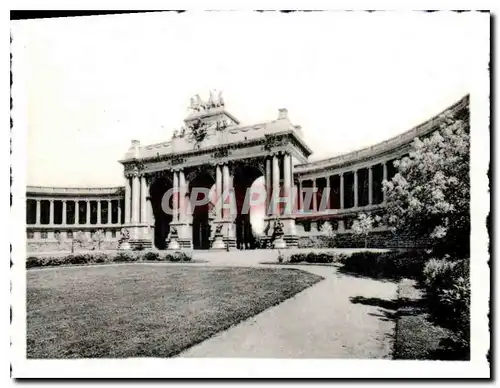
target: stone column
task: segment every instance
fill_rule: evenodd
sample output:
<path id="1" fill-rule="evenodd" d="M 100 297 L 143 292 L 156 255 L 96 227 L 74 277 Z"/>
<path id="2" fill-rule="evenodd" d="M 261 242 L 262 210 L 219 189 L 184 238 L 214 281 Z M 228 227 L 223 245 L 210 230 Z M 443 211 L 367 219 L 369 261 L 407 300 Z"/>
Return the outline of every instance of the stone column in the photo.
<path id="1" fill-rule="evenodd" d="M 124 222 L 125 224 L 129 224 L 131 220 L 131 203 L 132 195 L 131 190 L 132 192 L 130 177 L 126 177 L 125 194 L 124 204 L 125 208 L 124 210 L 125 212 L 125 218 Z M 119 222 L 122 221 L 120 217 Z"/>
<path id="2" fill-rule="evenodd" d="M 52 225 L 54 224 L 54 201 L 55 200 L 51 199 L 49 201 L 49 224 Z"/>
<path id="3" fill-rule="evenodd" d="M 182 170 L 180 171 L 179 172 L 179 221 L 184 222 L 186 221 L 186 191 L 187 193 L 186 186 L 185 172 Z"/>
<path id="4" fill-rule="evenodd" d="M 327 210 L 331 209 L 331 193 L 330 180 L 330 176 L 326 176 L 326 186 L 323 195 L 324 198 L 325 196 L 325 203 L 326 205 L 325 210 Z M 326 196 L 325 194 L 326 191 Z"/>
<path id="5" fill-rule="evenodd" d="M 355 208 L 358 207 L 359 202 L 358 201 L 358 170 L 354 170 L 354 186 L 354 206 Z"/>
<path id="6" fill-rule="evenodd" d="M 216 166 L 216 202 L 215 200 L 216 208 L 216 220 L 218 220 L 222 218 L 221 210 L 223 202 L 222 201 L 222 192 L 223 188 L 222 175 L 222 171 L 221 167 L 218 163 Z"/>
<path id="7" fill-rule="evenodd" d="M 99 226 L 101 223 L 101 200 L 98 200 L 97 203 L 97 222 L 96 222 Z"/>
<path id="8" fill-rule="evenodd" d="M 340 209 L 344 209 L 344 173 L 340 173 Z"/>
<path id="9" fill-rule="evenodd" d="M 90 202 L 88 199 L 86 202 L 86 224 L 89 225 L 90 223 L 90 217 L 91 209 Z"/>
<path id="10" fill-rule="evenodd" d="M 372 166 L 368 167 L 368 204 L 371 205 L 372 205 L 373 201 L 373 173 Z"/>
<path id="11" fill-rule="evenodd" d="M 74 208 L 75 214 L 75 218 L 74 216 L 75 221 L 75 225 L 78 225 L 79 223 L 79 201 L 77 200 L 75 200 L 75 210 Z"/>
<path id="12" fill-rule="evenodd" d="M 386 181 L 388 177 L 387 164 L 385 161 L 382 165 L 383 167 L 383 181 Z M 386 196 L 384 192 L 383 194 L 383 202 L 387 201 L 386 200 Z"/>
<path id="13" fill-rule="evenodd" d="M 315 212 L 317 211 L 317 193 L 316 178 L 313 178 L 312 181 L 313 199 L 313 207 L 312 211 Z"/>
<path id="14" fill-rule="evenodd" d="M 62 203 L 62 224 L 65 225 L 67 224 L 67 204 L 65 200 L 63 200 Z"/>
<path id="15" fill-rule="evenodd" d="M 303 195 L 302 180 L 299 180 L 298 184 L 298 188 L 297 207 L 297 211 L 300 212 L 303 210 Z"/>
<path id="16" fill-rule="evenodd" d="M 40 200 L 36 200 L 36 225 L 40 225 L 41 223 L 41 204 Z"/>
<path id="17" fill-rule="evenodd" d="M 231 202 L 230 195 L 230 185 L 229 166 L 225 163 L 222 170 L 223 174 L 223 193 L 224 197 L 223 206 L 224 204 L 222 215 L 223 219 L 225 220 L 229 219 L 230 215 L 229 206 Z"/>
<path id="18" fill-rule="evenodd" d="M 140 176 L 140 207 L 141 213 L 140 218 L 140 222 L 144 224 L 148 222 L 147 219 L 147 207 L 148 187 L 145 175 Z"/>
<path id="19" fill-rule="evenodd" d="M 271 215 L 272 213 L 270 209 L 270 208 L 272 201 L 272 168 L 271 159 L 267 157 L 266 162 L 266 166 L 265 173 L 266 171 L 265 182 L 266 193 L 265 210 L 265 214 L 267 215 Z"/>
<path id="20" fill-rule="evenodd" d="M 109 200 L 107 202 L 107 224 L 110 225 L 112 224 L 112 202 L 113 201 Z"/>
<path id="21" fill-rule="evenodd" d="M 121 204 L 121 200 L 118 200 L 117 207 L 117 224 L 120 224 L 121 222 L 122 209 Z M 126 223 L 126 220 L 125 221 Z"/>
<path id="22" fill-rule="evenodd" d="M 272 209 L 270 215 L 275 215 L 273 216 L 279 215 L 279 208 L 280 186 L 280 175 L 278 155 L 273 155 L 272 172 Z"/>
<path id="23" fill-rule="evenodd" d="M 179 176 L 177 171 L 173 171 L 173 216 L 172 221 L 174 222 L 178 222 L 179 210 L 179 194 Z"/>
<path id="24" fill-rule="evenodd" d="M 132 223 L 135 224 L 139 223 L 139 219 L 140 213 L 139 215 L 140 205 L 140 187 L 139 176 L 135 174 L 132 178 Z"/>
<path id="25" fill-rule="evenodd" d="M 283 158 L 283 173 L 284 175 L 283 180 L 283 184 L 284 188 L 283 193 L 286 201 L 285 204 L 284 215 L 291 215 L 291 178 L 291 162 L 290 164 L 291 159 L 289 154 L 285 154 Z"/>

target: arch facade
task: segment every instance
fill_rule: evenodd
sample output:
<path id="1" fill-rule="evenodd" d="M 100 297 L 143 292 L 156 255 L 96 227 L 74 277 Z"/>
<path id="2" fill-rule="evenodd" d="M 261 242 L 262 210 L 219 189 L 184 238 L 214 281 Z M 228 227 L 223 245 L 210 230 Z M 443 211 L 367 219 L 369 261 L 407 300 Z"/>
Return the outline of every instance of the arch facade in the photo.
<path id="1" fill-rule="evenodd" d="M 72 189 L 27 187 L 28 250 L 35 250 L 42 239 L 40 232 L 53 233 L 57 230 L 70 231 L 78 229 L 91 230 L 97 225 L 104 228 L 112 246 L 112 232 L 125 227 L 129 229 L 132 245 L 154 246 L 162 250 L 168 244 L 170 227 L 174 226 L 179 234 L 179 241 L 183 246 L 209 248 L 216 226 L 222 225 L 224 239 L 230 247 L 249 247 L 248 216 L 242 213 L 245 198 L 243 194 L 257 177 L 263 177 L 265 196 L 265 237 L 271 236 L 273 223 L 278 217 L 283 223 L 288 246 L 296 246 L 301 238 L 319 233 L 321 224 L 328 220 L 338 235 L 349 235 L 353 219 L 361 212 L 381 212 L 384 208 L 382 181 L 391 178 L 395 173 L 393 162 L 408 153 L 414 138 L 428 136 L 440 127 L 441 114 L 402 134 L 370 147 L 331 158 L 309 162 L 312 151 L 304 142 L 301 127 L 291 124 L 286 110 L 281 109 L 276 120 L 242 127 L 238 120 L 226 110 L 224 104 L 194 111 L 185 119 L 183 128 L 175 133 L 170 141 L 151 145 L 143 145 L 134 140 L 121 162 L 124 167 L 125 186 L 121 188 Z M 51 202 L 58 199 L 83 201 L 86 205 L 90 200 L 117 201 L 115 213 L 119 211 L 120 223 L 103 223 L 101 215 L 99 224 L 55 224 Z M 219 207 L 213 202 L 198 212 L 193 207 L 192 192 L 198 186 L 204 187 L 210 184 Z M 159 184 L 164 190 L 171 190 L 171 215 L 162 214 L 159 205 Z M 467 114 L 470 97 L 466 96 L 441 113 Z M 39 201 L 49 200 L 48 223 L 41 223 L 41 214 L 46 212 Z M 205 231 L 196 238 L 201 224 Z M 202 183 L 199 176 L 205 177 Z"/>

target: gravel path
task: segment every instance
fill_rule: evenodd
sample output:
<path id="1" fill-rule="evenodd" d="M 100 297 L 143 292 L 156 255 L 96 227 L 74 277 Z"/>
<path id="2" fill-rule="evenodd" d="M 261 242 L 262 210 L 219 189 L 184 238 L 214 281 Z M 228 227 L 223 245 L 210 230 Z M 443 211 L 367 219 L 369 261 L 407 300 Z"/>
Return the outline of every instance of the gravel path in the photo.
<path id="1" fill-rule="evenodd" d="M 395 323 L 391 318 L 392 306 L 396 298 L 397 284 L 339 274 L 334 267 L 310 266 L 293 266 L 325 277 L 325 280 L 285 301 L 181 353 L 179 357 L 221 357 L 284 358 L 391 358 Z M 230 255 L 212 253 L 203 255 L 203 259 L 208 260 L 207 265 L 218 265 L 260 266 L 259 262 L 272 260 L 276 253 L 272 251 L 265 251 L 257 255 L 253 252 L 237 252 Z"/>

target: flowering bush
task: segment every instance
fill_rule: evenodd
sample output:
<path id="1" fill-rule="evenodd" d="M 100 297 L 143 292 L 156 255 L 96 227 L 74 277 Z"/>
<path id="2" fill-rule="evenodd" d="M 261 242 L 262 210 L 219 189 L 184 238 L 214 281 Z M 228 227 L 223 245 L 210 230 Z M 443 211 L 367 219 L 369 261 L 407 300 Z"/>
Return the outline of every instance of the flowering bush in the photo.
<path id="1" fill-rule="evenodd" d="M 373 230 L 374 223 L 380 221 L 380 216 L 375 216 L 374 218 L 364 213 L 361 213 L 356 220 L 355 219 L 352 225 L 352 229 L 355 235 L 362 236 L 364 239 L 364 247 L 367 248 L 367 242 L 369 233 Z"/>
<path id="2" fill-rule="evenodd" d="M 423 271 L 424 282 L 429 292 L 437 294 L 443 289 L 450 287 L 453 281 L 453 274 L 454 268 L 457 263 L 446 259 L 441 259 L 431 258 L 426 264 Z"/>
<path id="3" fill-rule="evenodd" d="M 433 241 L 434 253 L 441 257 L 446 252 L 457 258 L 469 257 L 470 214 L 469 210 L 470 194 L 469 159 L 469 125 L 468 112 L 465 116 L 455 117 L 452 113 L 441 116 L 440 130 L 435 132 L 429 137 L 421 140 L 416 138 L 408 156 L 393 163 L 398 171 L 391 181 L 384 181 L 383 186 L 386 199 L 386 223 L 400 233 L 409 232 L 417 236 L 430 237 Z"/>

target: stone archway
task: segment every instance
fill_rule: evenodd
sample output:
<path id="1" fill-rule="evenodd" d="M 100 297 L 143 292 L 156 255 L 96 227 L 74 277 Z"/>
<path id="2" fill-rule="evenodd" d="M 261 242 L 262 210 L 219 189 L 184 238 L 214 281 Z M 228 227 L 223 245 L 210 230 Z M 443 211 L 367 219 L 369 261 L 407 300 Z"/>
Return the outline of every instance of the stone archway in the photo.
<path id="1" fill-rule="evenodd" d="M 215 182 L 213 175 L 206 169 L 198 169 L 188 174 L 188 179 L 190 188 L 189 192 L 191 219 L 191 233 L 193 249 L 210 249 L 212 229 L 212 204 L 206 196 L 211 189 L 213 189 Z M 204 191 L 199 191 L 196 189 L 204 189 Z M 200 200 L 205 203 L 199 204 Z"/>
<path id="2" fill-rule="evenodd" d="M 153 244 L 158 249 L 166 249 L 167 245 L 166 241 L 170 230 L 170 224 L 172 220 L 172 214 L 165 212 L 162 206 L 163 197 L 167 191 L 173 189 L 172 180 L 166 176 L 160 176 L 153 180 L 150 187 L 150 197 L 154 219 L 154 229 Z M 172 196 L 170 196 L 170 208 L 172 208 Z"/>
<path id="3" fill-rule="evenodd" d="M 264 163 L 259 159 L 253 159 L 249 161 L 235 163 L 233 167 L 233 174 L 234 178 L 233 183 L 236 206 L 235 228 L 236 238 L 236 247 L 239 249 L 256 249 L 256 238 L 254 229 L 251 220 L 251 213 L 256 207 L 261 205 L 252 205 L 252 191 L 251 193 L 252 186 L 256 180 L 264 176 Z M 261 194 L 266 192 L 264 179 L 262 182 L 262 187 L 258 187 Z M 265 200 L 262 204 L 265 209 Z"/>

